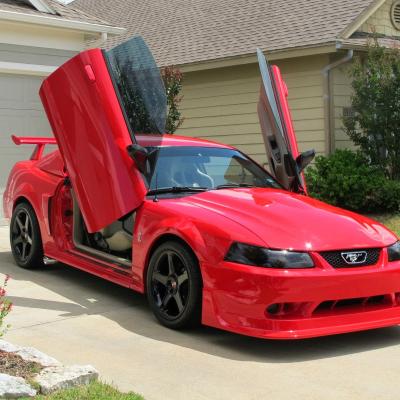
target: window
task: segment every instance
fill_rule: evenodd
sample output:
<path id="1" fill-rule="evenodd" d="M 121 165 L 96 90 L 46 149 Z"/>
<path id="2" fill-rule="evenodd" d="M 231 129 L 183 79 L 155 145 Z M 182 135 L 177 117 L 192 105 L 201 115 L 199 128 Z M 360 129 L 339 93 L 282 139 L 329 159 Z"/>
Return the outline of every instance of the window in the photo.
<path id="1" fill-rule="evenodd" d="M 215 189 L 222 185 L 243 186 L 251 186 L 269 188 L 282 188 L 266 171 L 237 150 L 226 148 L 176 146 L 149 149 L 151 154 L 152 171 L 151 178 L 150 189 L 176 187 L 204 187 L 208 189 Z"/>
<path id="2" fill-rule="evenodd" d="M 222 185 L 228 183 L 235 183 L 239 184 L 244 183 L 252 185 L 254 184 L 254 174 L 249 171 L 243 164 L 243 159 L 240 163 L 238 158 L 231 157 L 221 157 L 216 156 L 212 157 L 209 157 L 208 162 L 204 163 L 203 166 L 205 170 L 208 175 L 213 177 L 215 186 Z"/>

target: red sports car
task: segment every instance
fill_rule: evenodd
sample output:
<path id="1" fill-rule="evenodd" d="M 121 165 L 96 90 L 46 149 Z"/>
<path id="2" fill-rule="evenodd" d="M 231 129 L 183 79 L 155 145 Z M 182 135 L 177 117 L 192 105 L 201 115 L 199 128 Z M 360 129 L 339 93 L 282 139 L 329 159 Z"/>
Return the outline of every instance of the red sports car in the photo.
<path id="1" fill-rule="evenodd" d="M 12 170 L 4 196 L 5 215 L 11 218 L 10 241 L 16 263 L 25 268 L 35 268 L 54 261 L 65 263 L 147 295 L 150 306 L 158 320 L 167 327 L 180 328 L 199 323 L 251 336 L 280 339 L 312 337 L 400 324 L 400 244 L 396 236 L 380 224 L 364 217 L 308 198 L 302 170 L 313 159 L 313 151 L 299 154 L 286 98 L 287 90 L 277 67 L 268 65 L 262 53 L 258 51 L 262 81 L 258 111 L 271 174 L 237 149 L 210 141 L 164 134 L 167 109 L 165 89 L 153 57 L 142 39 L 137 37 L 108 51 L 94 49 L 82 52 L 63 65 L 44 81 L 39 92 L 56 139 L 46 138 L 13 137 L 15 144 L 37 144 L 30 160 L 17 163 Z M 55 143 L 59 149 L 44 155 L 44 146 Z"/>

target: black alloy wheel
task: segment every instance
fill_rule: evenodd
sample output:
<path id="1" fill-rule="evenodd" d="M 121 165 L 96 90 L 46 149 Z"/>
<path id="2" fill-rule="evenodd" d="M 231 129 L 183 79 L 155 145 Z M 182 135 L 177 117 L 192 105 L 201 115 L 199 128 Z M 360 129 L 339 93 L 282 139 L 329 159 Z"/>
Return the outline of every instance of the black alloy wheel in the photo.
<path id="1" fill-rule="evenodd" d="M 168 242 L 161 245 L 154 253 L 150 261 L 147 277 L 147 295 L 150 306 L 158 320 L 164 325 L 170 328 L 178 329 L 194 325 L 200 322 L 201 308 L 201 277 L 197 261 L 191 251 L 181 244 L 176 242 Z"/>
<path id="2" fill-rule="evenodd" d="M 30 204 L 26 203 L 19 203 L 16 207 L 13 213 L 10 226 L 10 242 L 13 256 L 18 265 L 24 268 L 31 269 L 43 267 L 43 250 L 41 237 L 38 222 L 34 211 Z"/>

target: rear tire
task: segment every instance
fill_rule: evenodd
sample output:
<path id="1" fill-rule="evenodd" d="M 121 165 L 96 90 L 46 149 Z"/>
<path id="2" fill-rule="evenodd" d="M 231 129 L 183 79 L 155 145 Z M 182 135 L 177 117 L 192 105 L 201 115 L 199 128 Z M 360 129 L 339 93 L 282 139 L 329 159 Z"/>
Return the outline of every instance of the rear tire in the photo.
<path id="1" fill-rule="evenodd" d="M 43 259 L 44 255 L 40 230 L 38 221 L 35 213 L 32 207 L 29 203 L 24 202 L 17 205 L 14 209 L 10 225 L 10 244 L 15 262 L 21 267 L 27 269 L 33 269 L 42 268 L 44 265 Z"/>
<path id="2" fill-rule="evenodd" d="M 150 260 L 147 276 L 146 285 L 148 302 L 154 314 L 160 323 L 165 326 L 172 329 L 180 329 L 198 325 L 201 319 L 202 281 L 197 259 L 185 246 L 177 242 L 170 241 L 163 244 L 155 250 Z"/>

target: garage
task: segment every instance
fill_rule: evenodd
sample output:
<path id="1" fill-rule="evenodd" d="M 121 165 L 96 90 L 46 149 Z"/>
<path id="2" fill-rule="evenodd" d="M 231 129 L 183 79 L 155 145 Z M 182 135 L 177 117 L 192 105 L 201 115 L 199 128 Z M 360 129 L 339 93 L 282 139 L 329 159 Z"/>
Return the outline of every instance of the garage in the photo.
<path id="1" fill-rule="evenodd" d="M 99 47 L 110 37 L 123 33 L 125 29 L 111 26 L 101 20 L 54 0 L 0 0 L 0 205 L 2 204 L 2 196 L 9 172 L 16 161 L 28 158 L 32 150 L 32 146 L 15 146 L 10 138 L 11 134 L 15 134 L 23 136 L 42 135 L 51 136 L 51 130 L 39 98 L 38 93 L 42 81 L 61 64 L 79 52 L 87 48 L 88 41 L 94 47 Z M 5 223 L 0 206 L 0 225 Z"/>
<path id="2" fill-rule="evenodd" d="M 41 77 L 5 74 L 0 74 L 0 177 L 0 186 L 2 189 L 5 185 L 9 171 L 16 161 L 29 157 L 31 150 L 31 146 L 25 147 L 17 147 L 11 142 L 10 135 L 13 133 L 24 136 L 31 135 L 49 135 L 51 131 L 43 110 L 38 94 L 38 91 L 43 78 Z"/>

